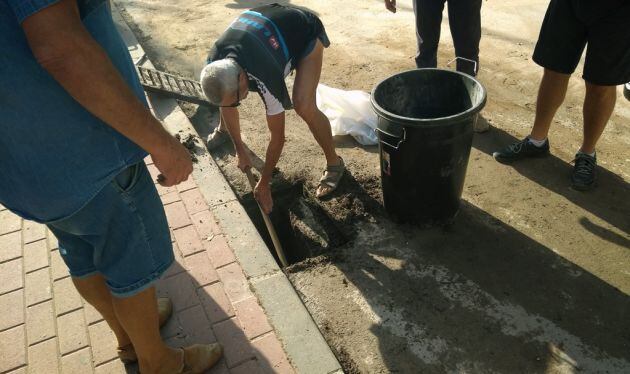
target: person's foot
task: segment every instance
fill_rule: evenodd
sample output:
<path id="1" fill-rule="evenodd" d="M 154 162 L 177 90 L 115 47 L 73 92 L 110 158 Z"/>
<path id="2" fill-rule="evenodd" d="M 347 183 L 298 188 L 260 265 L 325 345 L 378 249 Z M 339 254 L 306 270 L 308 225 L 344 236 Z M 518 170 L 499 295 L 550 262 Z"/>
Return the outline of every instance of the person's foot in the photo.
<path id="1" fill-rule="evenodd" d="M 157 299 L 157 303 L 159 320 L 159 326 L 163 327 L 172 315 L 173 308 L 171 300 L 167 297 L 161 297 Z M 116 349 L 120 360 L 125 364 L 129 364 L 137 362 L 137 356 L 134 348 L 132 344 L 127 344 Z"/>
<path id="2" fill-rule="evenodd" d="M 571 179 L 573 188 L 580 191 L 585 191 L 590 190 L 596 186 L 596 155 L 592 156 L 584 153 L 578 152 L 575 157 L 574 161 L 574 167 Z"/>
<path id="3" fill-rule="evenodd" d="M 323 174 L 319 182 L 319 185 L 316 191 L 316 197 L 321 198 L 325 197 L 329 195 L 336 190 L 344 174 L 345 170 L 345 166 L 344 162 L 342 158 L 338 156 L 338 160 L 339 160 L 337 165 L 328 165 Z"/>
<path id="4" fill-rule="evenodd" d="M 218 362 L 222 356 L 223 352 L 222 346 L 218 343 L 213 343 L 211 344 L 196 344 L 182 349 L 184 353 L 183 362 L 183 367 L 180 373 L 191 374 L 201 374 L 208 370 Z"/>
<path id="5" fill-rule="evenodd" d="M 494 152 L 493 155 L 494 159 L 502 163 L 508 163 L 525 158 L 538 157 L 543 157 L 549 155 L 549 142 L 547 139 L 540 147 L 533 144 L 527 136 L 526 138 L 521 141 L 514 143 L 499 151 Z"/>
<path id="6" fill-rule="evenodd" d="M 209 135 L 207 141 L 207 148 L 210 150 L 216 149 L 225 143 L 230 139 L 229 133 L 222 131 L 217 127 L 212 134 Z"/>

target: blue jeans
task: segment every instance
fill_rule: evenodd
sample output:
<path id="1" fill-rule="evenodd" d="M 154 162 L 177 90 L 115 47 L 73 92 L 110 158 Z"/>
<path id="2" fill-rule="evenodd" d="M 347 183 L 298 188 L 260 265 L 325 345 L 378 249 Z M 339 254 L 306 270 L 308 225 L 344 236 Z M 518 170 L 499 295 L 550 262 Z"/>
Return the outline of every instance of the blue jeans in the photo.
<path id="1" fill-rule="evenodd" d="M 158 194 L 144 162 L 140 162 L 126 169 L 118 175 L 97 194 L 89 203 L 76 213 L 68 218 L 49 223 L 48 226 L 58 239 L 60 253 L 72 276 L 78 278 L 83 278 L 96 274 L 102 274 L 113 295 L 119 297 L 127 297 L 132 296 L 153 285 L 174 261 L 173 249 L 165 213 Z"/>

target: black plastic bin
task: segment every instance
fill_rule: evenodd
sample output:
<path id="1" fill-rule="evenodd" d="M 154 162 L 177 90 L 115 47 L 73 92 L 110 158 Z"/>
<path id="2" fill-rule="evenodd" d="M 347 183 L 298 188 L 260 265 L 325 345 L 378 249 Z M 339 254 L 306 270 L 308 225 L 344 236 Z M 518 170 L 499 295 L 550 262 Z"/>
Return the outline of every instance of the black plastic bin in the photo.
<path id="1" fill-rule="evenodd" d="M 458 212 L 473 136 L 473 128 L 479 113 L 486 103 L 486 90 L 476 79 L 459 72 L 439 69 L 416 69 L 394 75 L 380 82 L 372 91 L 371 102 L 378 116 L 378 131 L 383 195 L 385 209 L 395 221 L 425 224 L 447 224 L 452 222 Z"/>

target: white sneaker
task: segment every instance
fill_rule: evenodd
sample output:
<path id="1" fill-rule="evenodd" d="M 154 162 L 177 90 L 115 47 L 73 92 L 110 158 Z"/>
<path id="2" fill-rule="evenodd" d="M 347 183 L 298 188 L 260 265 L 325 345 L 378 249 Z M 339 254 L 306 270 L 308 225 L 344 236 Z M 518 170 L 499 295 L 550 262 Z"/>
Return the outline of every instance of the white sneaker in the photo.
<path id="1" fill-rule="evenodd" d="M 226 132 L 220 131 L 218 127 L 217 127 L 212 134 L 209 135 L 207 141 L 207 148 L 210 150 L 216 149 L 228 141 L 230 138 L 229 134 Z"/>

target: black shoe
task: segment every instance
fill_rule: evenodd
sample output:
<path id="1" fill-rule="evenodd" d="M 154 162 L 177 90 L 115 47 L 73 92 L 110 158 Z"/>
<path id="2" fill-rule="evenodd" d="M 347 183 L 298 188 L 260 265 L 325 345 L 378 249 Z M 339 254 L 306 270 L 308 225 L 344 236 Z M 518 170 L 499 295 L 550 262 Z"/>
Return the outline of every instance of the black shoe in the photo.
<path id="1" fill-rule="evenodd" d="M 493 153 L 493 157 L 498 161 L 504 163 L 508 163 L 525 158 L 538 157 L 543 157 L 549 155 L 549 141 L 545 139 L 545 143 L 539 147 L 530 142 L 528 136 L 523 140 L 512 144 L 502 150 Z"/>
<path id="2" fill-rule="evenodd" d="M 592 189 L 596 184 L 596 156 L 591 156 L 584 153 L 577 153 L 573 162 L 575 163 L 571 179 L 573 188 L 580 191 L 586 191 Z"/>

